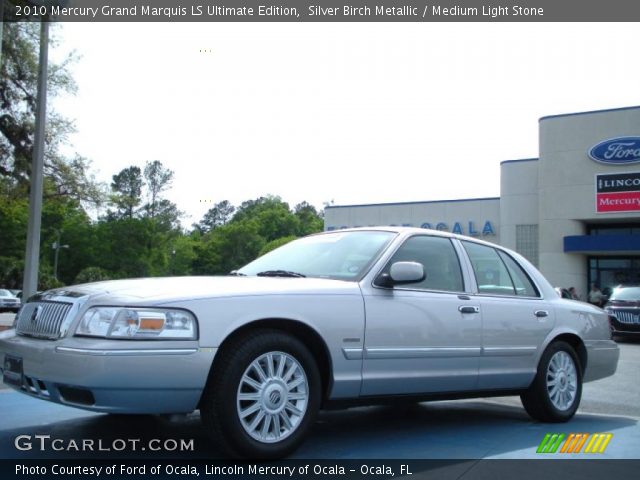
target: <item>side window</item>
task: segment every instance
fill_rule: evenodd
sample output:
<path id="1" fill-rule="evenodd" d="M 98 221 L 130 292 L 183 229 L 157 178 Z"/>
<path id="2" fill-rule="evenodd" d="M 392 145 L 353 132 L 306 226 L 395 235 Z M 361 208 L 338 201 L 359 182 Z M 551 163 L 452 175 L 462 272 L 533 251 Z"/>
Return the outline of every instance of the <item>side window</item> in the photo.
<path id="1" fill-rule="evenodd" d="M 528 276 L 519 264 L 510 256 L 504 252 L 499 251 L 499 255 L 504 262 L 509 272 L 516 289 L 516 294 L 520 296 L 536 297 L 540 296 L 538 291 Z"/>
<path id="2" fill-rule="evenodd" d="M 424 281 L 406 285 L 410 288 L 445 291 L 462 292 L 464 289 L 459 259 L 451 242 L 448 238 L 418 235 L 410 238 L 397 250 L 383 271 L 388 272 L 392 263 L 400 261 L 411 261 L 421 263 L 424 268 L 426 276 Z"/>
<path id="3" fill-rule="evenodd" d="M 470 242 L 462 242 L 472 264 L 478 288 L 479 293 L 516 296 L 516 291 L 510 275 L 504 263 L 496 250 L 490 247 Z"/>

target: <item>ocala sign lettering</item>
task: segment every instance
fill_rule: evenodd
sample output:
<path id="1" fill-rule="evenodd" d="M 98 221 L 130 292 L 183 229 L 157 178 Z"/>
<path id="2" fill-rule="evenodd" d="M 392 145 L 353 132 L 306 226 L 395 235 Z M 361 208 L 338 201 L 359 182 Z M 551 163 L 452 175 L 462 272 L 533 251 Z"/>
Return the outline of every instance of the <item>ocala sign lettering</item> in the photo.
<path id="1" fill-rule="evenodd" d="M 484 223 L 481 229 L 472 221 L 466 222 L 466 229 L 462 222 L 454 222 L 451 228 L 448 223 L 442 222 L 431 223 L 427 222 L 420 224 L 420 228 L 427 229 L 433 229 L 443 231 L 451 231 L 452 233 L 471 236 L 492 236 L 497 234 L 491 221 L 487 220 Z M 349 226 L 344 225 L 339 227 L 333 226 L 329 226 L 325 229 L 328 231 L 350 228 Z M 404 223 L 400 225 L 394 224 L 389 224 L 393 226 L 414 227 L 416 225 L 409 223 Z M 355 225 L 354 228 L 362 227 L 364 225 Z M 376 225 L 367 225 L 371 227 Z"/>
<path id="2" fill-rule="evenodd" d="M 612 164 L 626 165 L 640 162 L 640 137 L 620 137 L 616 138 L 610 139 L 601 142 L 591 148 L 589 152 L 589 157 L 594 160 L 601 163 Z"/>

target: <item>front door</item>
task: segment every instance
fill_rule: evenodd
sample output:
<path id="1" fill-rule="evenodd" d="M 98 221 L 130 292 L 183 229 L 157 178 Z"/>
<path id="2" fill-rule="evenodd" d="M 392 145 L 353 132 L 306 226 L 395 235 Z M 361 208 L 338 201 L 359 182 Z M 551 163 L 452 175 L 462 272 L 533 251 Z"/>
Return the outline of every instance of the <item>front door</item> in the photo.
<path id="1" fill-rule="evenodd" d="M 399 261 L 415 261 L 423 265 L 427 277 L 422 282 L 390 288 L 363 286 L 366 316 L 365 348 L 363 362 L 363 381 L 361 395 L 368 396 L 391 394 L 414 394 L 470 390 L 476 388 L 481 348 L 481 318 L 479 305 L 466 293 L 456 245 L 447 237 L 416 235 L 407 239 L 389 261 L 383 272 L 388 272 L 392 263 Z"/>

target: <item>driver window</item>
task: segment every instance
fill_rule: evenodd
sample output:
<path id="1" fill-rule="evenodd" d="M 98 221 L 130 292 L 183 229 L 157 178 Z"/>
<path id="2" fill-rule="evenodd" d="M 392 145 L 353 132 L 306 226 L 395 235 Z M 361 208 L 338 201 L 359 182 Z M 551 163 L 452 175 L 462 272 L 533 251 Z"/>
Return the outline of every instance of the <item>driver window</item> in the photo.
<path id="1" fill-rule="evenodd" d="M 459 259 L 451 242 L 448 238 L 432 236 L 418 236 L 410 237 L 398 250 L 384 269 L 385 274 L 389 272 L 391 264 L 401 261 L 409 261 L 422 263 L 426 276 L 423 281 L 404 285 L 405 288 L 459 292 L 464 291 L 463 283 Z"/>

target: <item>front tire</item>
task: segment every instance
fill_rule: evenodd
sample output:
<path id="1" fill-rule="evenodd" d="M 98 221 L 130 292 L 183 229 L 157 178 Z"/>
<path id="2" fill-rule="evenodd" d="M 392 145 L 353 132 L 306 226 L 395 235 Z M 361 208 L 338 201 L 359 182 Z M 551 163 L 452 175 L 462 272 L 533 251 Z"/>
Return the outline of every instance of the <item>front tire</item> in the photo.
<path id="1" fill-rule="evenodd" d="M 201 417 L 206 428 L 232 457 L 268 459 L 281 458 L 293 452 L 300 444 L 313 423 L 320 405 L 321 391 L 320 375 L 315 360 L 305 345 L 295 337 L 279 331 L 266 329 L 252 332 L 234 341 L 225 347 L 216 361 L 201 404 Z"/>
<path id="2" fill-rule="evenodd" d="M 565 422 L 573 417 L 580 404 L 582 389 L 582 371 L 580 362 L 573 348 L 567 343 L 563 341 L 555 341 L 546 349 L 541 358 L 536 376 L 532 384 L 526 392 L 521 395 L 521 400 L 526 411 L 533 418 L 540 421 L 554 423 Z"/>

